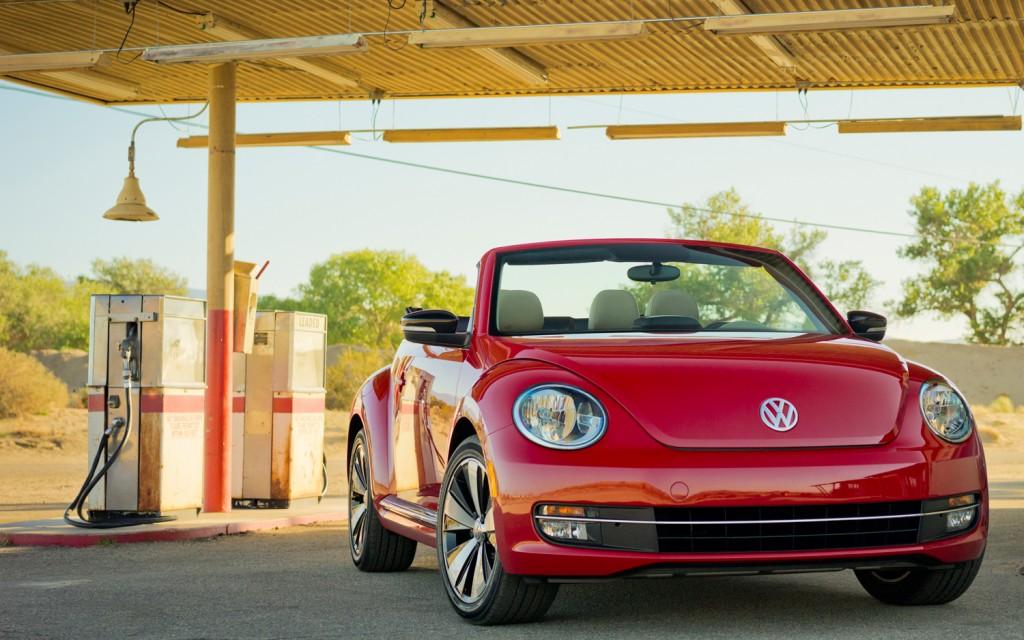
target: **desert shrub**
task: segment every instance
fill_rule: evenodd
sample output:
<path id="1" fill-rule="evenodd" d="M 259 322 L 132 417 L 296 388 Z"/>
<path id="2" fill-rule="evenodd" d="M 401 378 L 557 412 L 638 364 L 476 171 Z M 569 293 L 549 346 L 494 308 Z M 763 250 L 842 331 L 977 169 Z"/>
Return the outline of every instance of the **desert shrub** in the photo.
<path id="1" fill-rule="evenodd" d="M 1000 394 L 989 405 L 990 410 L 996 413 L 1013 413 L 1015 409 L 1014 403 L 1008 395 L 1004 394 Z"/>
<path id="2" fill-rule="evenodd" d="M 356 393 L 362 384 L 370 374 L 388 364 L 391 354 L 384 350 L 352 345 L 344 345 L 341 350 L 338 359 L 326 372 L 326 405 L 328 409 L 349 410 Z"/>
<path id="3" fill-rule="evenodd" d="M 66 386 L 55 376 L 33 357 L 5 349 L 0 346 L 0 418 L 17 417 L 28 414 L 47 414 L 51 409 L 67 406 L 69 398 Z"/>

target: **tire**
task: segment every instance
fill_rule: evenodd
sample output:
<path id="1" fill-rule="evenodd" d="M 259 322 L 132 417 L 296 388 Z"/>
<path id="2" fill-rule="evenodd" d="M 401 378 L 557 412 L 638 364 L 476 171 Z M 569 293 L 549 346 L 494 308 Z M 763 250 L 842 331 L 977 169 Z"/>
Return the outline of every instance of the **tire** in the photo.
<path id="1" fill-rule="evenodd" d="M 413 562 L 417 546 L 416 542 L 385 529 L 381 524 L 374 505 L 368 464 L 369 456 L 365 435 L 361 430 L 354 440 L 348 467 L 349 495 L 348 505 L 349 519 L 349 548 L 354 565 L 360 570 L 366 572 L 391 572 L 407 570 Z"/>
<path id="2" fill-rule="evenodd" d="M 981 566 L 983 557 L 975 560 L 957 564 L 950 568 L 934 569 L 921 568 L 876 570 L 855 570 L 856 578 L 869 594 L 886 604 L 906 606 L 939 605 L 953 601 L 963 595 L 971 585 Z"/>
<path id="3" fill-rule="evenodd" d="M 521 576 L 507 574 L 503 569 L 497 549 L 493 521 L 493 505 L 485 462 L 479 440 L 472 436 L 457 448 L 446 470 L 439 499 L 437 534 L 437 550 L 441 581 L 451 604 L 459 615 L 473 624 L 488 625 L 523 623 L 538 620 L 544 616 L 557 595 L 558 585 L 541 582 L 529 582 Z"/>

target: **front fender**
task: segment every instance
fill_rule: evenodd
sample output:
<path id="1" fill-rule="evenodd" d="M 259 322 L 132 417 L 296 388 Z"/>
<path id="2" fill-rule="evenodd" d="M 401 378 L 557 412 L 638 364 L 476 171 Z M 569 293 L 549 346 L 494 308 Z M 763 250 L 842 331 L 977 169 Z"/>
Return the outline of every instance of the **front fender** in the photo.
<path id="1" fill-rule="evenodd" d="M 373 374 L 365 381 L 354 399 L 351 412 L 351 416 L 358 416 L 363 426 L 369 452 L 370 474 L 373 495 L 378 497 L 386 495 L 390 489 L 393 469 L 388 436 L 391 405 L 391 367 L 384 367 Z M 351 454 L 351 445 L 354 434 L 350 434 L 347 456 Z"/>

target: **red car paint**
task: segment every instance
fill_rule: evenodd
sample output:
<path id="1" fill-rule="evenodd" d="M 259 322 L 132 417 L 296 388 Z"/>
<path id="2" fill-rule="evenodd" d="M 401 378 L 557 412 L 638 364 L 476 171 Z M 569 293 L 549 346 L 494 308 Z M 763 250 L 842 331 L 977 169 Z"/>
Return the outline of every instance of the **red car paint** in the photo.
<path id="1" fill-rule="evenodd" d="M 374 500 L 386 529 L 434 546 L 434 527 L 380 505 L 389 496 L 434 513 L 446 462 L 463 436 L 478 435 L 483 447 L 495 496 L 498 551 L 506 571 L 513 574 L 568 577 L 601 577 L 666 564 L 776 563 L 915 556 L 946 564 L 976 559 L 984 552 L 988 523 L 988 497 L 984 455 L 976 433 L 959 445 L 938 439 L 924 423 L 917 400 L 922 383 L 943 377 L 877 343 L 856 336 L 843 319 L 844 334 L 762 339 L 685 334 L 607 338 L 507 337 L 490 335 L 492 284 L 498 254 L 515 251 L 594 244 L 673 242 L 698 247 L 736 247 L 719 243 L 670 240 L 625 239 L 550 242 L 493 249 L 480 260 L 471 340 L 465 349 L 401 343 L 392 366 L 373 374 L 355 400 L 352 415 L 367 431 Z M 890 547 L 751 553 L 660 553 L 571 547 L 543 540 L 535 528 L 532 513 L 540 503 L 616 506 L 764 506 L 922 500 L 964 493 L 981 494 L 978 522 L 968 533 L 932 542 Z M 512 404 L 524 390 L 541 383 L 566 383 L 597 397 L 607 411 L 608 432 L 591 447 L 570 451 L 549 449 L 527 440 L 512 423 Z M 800 426 L 784 433 L 768 430 L 757 418 L 758 402 L 781 395 L 800 407 Z"/>

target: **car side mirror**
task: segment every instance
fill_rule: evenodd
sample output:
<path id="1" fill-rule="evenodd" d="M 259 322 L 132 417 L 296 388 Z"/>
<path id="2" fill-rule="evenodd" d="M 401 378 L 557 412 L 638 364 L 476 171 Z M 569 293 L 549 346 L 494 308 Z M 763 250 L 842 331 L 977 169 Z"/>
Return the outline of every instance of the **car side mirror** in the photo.
<path id="1" fill-rule="evenodd" d="M 856 310 L 847 313 L 847 320 L 856 335 L 878 342 L 882 341 L 885 335 L 887 325 L 887 321 L 885 317 L 879 314 L 867 311 Z"/>
<path id="2" fill-rule="evenodd" d="M 448 310 L 418 309 L 409 312 L 402 317 L 401 324 L 404 336 L 407 341 L 419 344 L 442 346 L 461 347 L 465 346 L 468 334 L 457 332 L 458 326 L 458 317 Z"/>

